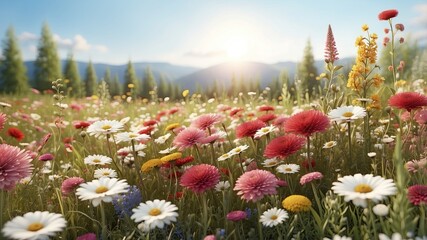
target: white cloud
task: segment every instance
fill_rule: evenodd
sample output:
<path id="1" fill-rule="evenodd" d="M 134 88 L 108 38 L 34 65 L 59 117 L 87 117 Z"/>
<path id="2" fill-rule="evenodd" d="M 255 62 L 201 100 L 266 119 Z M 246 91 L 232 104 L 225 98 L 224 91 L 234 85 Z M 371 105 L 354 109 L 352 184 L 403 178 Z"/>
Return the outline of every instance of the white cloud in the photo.
<path id="1" fill-rule="evenodd" d="M 18 39 L 21 41 L 34 41 L 38 40 L 38 36 L 32 33 L 28 32 L 25 32 L 21 33 L 18 37 Z"/>
<path id="2" fill-rule="evenodd" d="M 63 48 L 70 49 L 73 45 L 73 41 L 71 39 L 63 38 L 60 36 L 56 34 L 55 35 L 54 33 L 53 38 L 59 48 Z"/>
<path id="3" fill-rule="evenodd" d="M 222 57 L 226 56 L 226 55 L 225 51 L 222 51 L 219 50 L 215 51 L 190 51 L 185 53 L 184 56 L 192 57 L 197 58 L 211 58 Z"/>
<path id="4" fill-rule="evenodd" d="M 95 49 L 100 52 L 103 53 L 108 52 L 108 47 L 104 45 L 94 45 L 94 49 Z"/>
<path id="5" fill-rule="evenodd" d="M 75 35 L 73 40 L 73 49 L 77 51 L 87 51 L 91 49 L 91 46 L 84 37 L 78 34 L 79 35 Z"/>
<path id="6" fill-rule="evenodd" d="M 412 17 L 411 23 L 413 26 L 418 27 L 418 29 L 413 35 L 414 37 L 422 42 L 425 42 L 427 38 L 427 4 L 419 4 L 414 7 L 415 12 L 417 12 L 417 14 L 413 19 Z"/>

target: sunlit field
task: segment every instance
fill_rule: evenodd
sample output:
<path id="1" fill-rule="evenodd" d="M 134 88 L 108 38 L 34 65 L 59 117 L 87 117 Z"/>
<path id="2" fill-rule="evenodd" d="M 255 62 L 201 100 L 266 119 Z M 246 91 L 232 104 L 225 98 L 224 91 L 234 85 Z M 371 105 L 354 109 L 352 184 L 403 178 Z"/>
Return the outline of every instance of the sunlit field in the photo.
<path id="1" fill-rule="evenodd" d="M 280 82 L 279 87 L 248 88 L 243 91 L 202 89 L 198 92 L 181 89 L 173 96 L 165 96 L 159 86 L 149 89 L 147 97 L 137 96 L 135 83 L 129 82 L 121 95 L 111 94 L 112 87 L 105 82 L 98 82 L 90 97 L 76 97 L 69 79 L 57 78 L 45 91 L 33 89 L 23 92 L 0 94 L 0 239 L 7 239 L 278 239 L 427 239 L 427 155 L 427 139 L 426 52 L 420 51 L 411 66 L 406 66 L 400 51 L 407 44 L 403 38 L 404 24 L 394 24 L 397 10 L 389 10 L 378 14 L 386 30 L 380 33 L 370 32 L 368 25 L 361 23 L 360 36 L 355 41 L 356 58 L 345 73 L 345 67 L 339 65 L 339 51 L 336 47 L 332 29 L 325 33 L 326 41 L 324 69 L 308 84 L 299 79 L 289 82 Z M 248 47 L 243 39 L 236 38 L 227 43 L 227 55 L 235 61 L 244 56 Z M 380 66 L 377 47 L 381 44 L 388 45 L 390 50 L 386 56 L 390 65 Z M 403 74 L 406 68 L 411 68 L 411 74 Z"/>

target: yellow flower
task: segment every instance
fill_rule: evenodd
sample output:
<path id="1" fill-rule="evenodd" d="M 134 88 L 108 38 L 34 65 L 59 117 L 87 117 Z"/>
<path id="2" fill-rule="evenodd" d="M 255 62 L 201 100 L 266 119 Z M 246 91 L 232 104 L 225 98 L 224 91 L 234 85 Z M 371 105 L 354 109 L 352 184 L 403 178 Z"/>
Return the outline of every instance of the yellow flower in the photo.
<path id="1" fill-rule="evenodd" d="M 362 30 L 364 31 L 368 31 L 369 30 L 369 26 L 367 24 L 363 24 L 365 25 L 362 25 Z"/>
<path id="2" fill-rule="evenodd" d="M 164 163 L 159 159 L 151 159 L 144 163 L 141 167 L 141 171 L 143 172 L 147 172 L 151 170 L 153 168 L 161 165 Z"/>
<path id="3" fill-rule="evenodd" d="M 90 97 L 94 100 L 98 100 L 98 96 L 97 95 L 93 95 Z"/>
<path id="4" fill-rule="evenodd" d="M 400 80 L 396 82 L 395 85 L 397 87 L 404 87 L 402 86 L 406 85 L 406 81 L 404 80 Z"/>
<path id="5" fill-rule="evenodd" d="M 131 88 L 129 89 L 134 88 L 134 84 L 130 83 L 129 85 L 128 83 L 128 88 Z"/>
<path id="6" fill-rule="evenodd" d="M 282 204 L 285 209 L 289 211 L 297 213 L 298 212 L 302 212 L 309 211 L 312 205 L 311 201 L 306 197 L 302 195 L 293 195 L 289 196 L 282 201 Z"/>
<path id="7" fill-rule="evenodd" d="M 178 123 L 172 123 L 171 125 L 170 123 L 167 127 L 166 125 L 165 132 L 168 131 L 173 130 L 179 127 L 181 125 Z"/>
<path id="8" fill-rule="evenodd" d="M 178 159 L 182 157 L 182 153 L 180 152 L 176 152 L 165 156 L 161 158 L 160 159 L 162 163 L 166 163 L 170 161 L 172 161 Z"/>
<path id="9" fill-rule="evenodd" d="M 185 89 L 182 93 L 182 95 L 185 99 L 186 96 L 188 96 L 189 92 L 188 88 L 186 91 Z"/>

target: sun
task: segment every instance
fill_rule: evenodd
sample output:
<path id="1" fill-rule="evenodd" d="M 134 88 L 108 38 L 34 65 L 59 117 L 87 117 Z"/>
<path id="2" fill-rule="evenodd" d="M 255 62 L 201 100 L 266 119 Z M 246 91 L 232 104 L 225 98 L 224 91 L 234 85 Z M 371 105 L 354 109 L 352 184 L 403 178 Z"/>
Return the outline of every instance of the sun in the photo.
<path id="1" fill-rule="evenodd" d="M 228 38 L 227 42 L 226 40 L 225 48 L 227 56 L 230 60 L 239 60 L 243 59 L 248 52 L 248 43 L 246 39 L 240 36 L 234 36 L 229 38 Z"/>

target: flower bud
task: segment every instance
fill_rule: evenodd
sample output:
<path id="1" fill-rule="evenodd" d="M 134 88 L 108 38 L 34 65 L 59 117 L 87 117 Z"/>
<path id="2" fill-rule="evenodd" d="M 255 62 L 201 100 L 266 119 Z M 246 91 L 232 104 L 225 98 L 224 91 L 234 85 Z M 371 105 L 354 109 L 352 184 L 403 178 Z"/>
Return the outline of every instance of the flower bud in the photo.
<path id="1" fill-rule="evenodd" d="M 404 31 L 404 25 L 400 23 L 399 23 L 395 25 L 395 27 L 397 30 Z"/>

